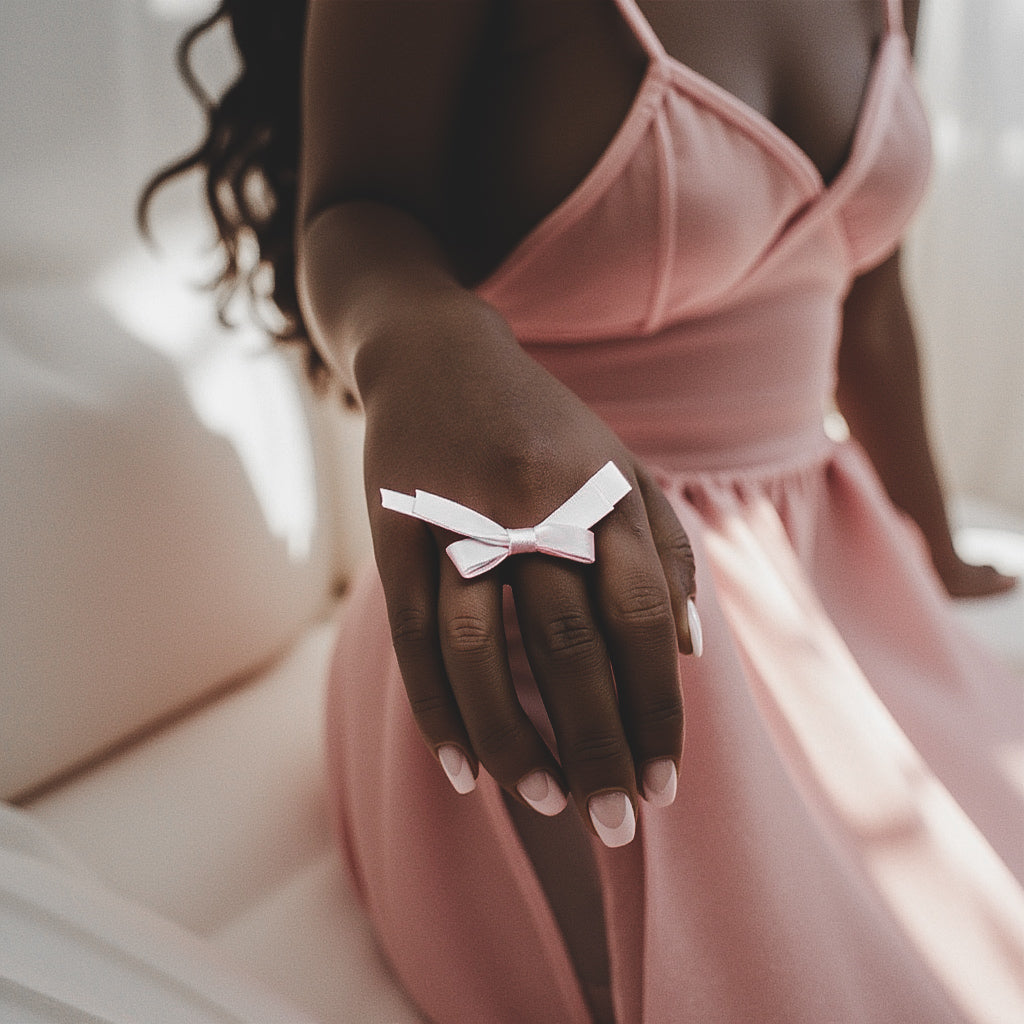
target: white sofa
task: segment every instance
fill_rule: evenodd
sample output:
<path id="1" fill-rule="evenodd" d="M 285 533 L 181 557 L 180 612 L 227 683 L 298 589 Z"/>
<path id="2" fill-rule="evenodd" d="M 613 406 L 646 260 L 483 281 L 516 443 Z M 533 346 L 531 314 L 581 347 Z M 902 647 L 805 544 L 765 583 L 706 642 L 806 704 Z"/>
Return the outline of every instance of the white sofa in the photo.
<path id="1" fill-rule="evenodd" d="M 352 897 L 332 843 L 321 755 L 321 697 L 335 618 L 344 604 L 344 583 L 369 550 L 360 476 L 360 423 L 331 399 L 314 399 L 292 360 L 264 350 L 252 331 L 229 334 L 213 326 L 209 303 L 189 288 L 191 244 L 176 246 L 173 260 L 148 255 L 131 234 L 130 202 L 144 173 L 190 137 L 172 85 L 123 96 L 123 75 L 109 60 L 129 42 L 162 69 L 178 25 L 159 20 L 175 4 L 136 0 L 72 6 L 55 0 L 4 0 L 0 49 L 21 63 L 0 60 L 2 181 L 8 202 L 0 210 L 0 798 L 0 833 L 0 890 L 15 902 L 31 891 L 66 930 L 138 911 L 131 953 L 172 947 L 193 972 L 238 979 L 241 1019 L 263 1019 L 246 995 L 252 978 L 279 999 L 274 1019 L 407 1024 L 420 1020 L 376 949 L 367 922 Z M 1024 590 L 1015 595 L 963 607 L 972 626 L 1024 671 Z M 1024 531 L 1013 518 L 968 502 L 964 543 L 1024 572 Z M 0 912 L 0 997 L 8 969 L 32 975 L 31 950 L 5 943 Z M 175 199 L 164 222 L 164 239 L 194 238 L 192 207 Z M 72 1019 L 44 1006 L 26 1005 L 24 1020 Z M 109 1020 L 148 1020 L 127 1004 L 106 1011 Z M 91 62 L 66 64 L 71 44 Z"/>
<path id="2" fill-rule="evenodd" d="M 347 577 L 369 549 L 360 481 L 360 423 L 327 398 L 316 402 L 291 360 L 211 328 L 208 313 L 192 321 L 181 312 L 199 301 L 153 265 L 161 290 L 179 294 L 181 321 L 203 323 L 202 337 L 160 354 L 111 313 L 110 286 L 90 289 L 67 283 L 0 287 L 0 494 L 4 514 L 0 558 L 0 798 L 20 807 L 83 875 L 195 935 L 194 958 L 217 949 L 242 977 L 253 977 L 324 1021 L 418 1021 L 378 954 L 362 913 L 352 900 L 332 843 L 321 758 L 321 700 L 334 626 Z M 137 273 L 131 277 L 133 297 L 143 285 Z"/>
<path id="3" fill-rule="evenodd" d="M 259 1021 L 270 1008 L 247 988 L 255 977 L 288 1007 L 277 1019 L 298 1020 L 302 1007 L 320 1021 L 418 1021 L 375 949 L 367 924 L 350 896 L 331 840 L 321 764 L 320 698 L 340 596 L 354 565 L 369 553 L 359 461 L 360 424 L 329 399 L 314 400 L 292 360 L 264 350 L 261 336 L 217 329 L 209 299 L 194 289 L 208 232 L 199 220 L 194 186 L 172 187 L 156 206 L 159 254 L 143 247 L 133 225 L 133 202 L 147 174 L 194 142 L 201 121 L 172 70 L 171 51 L 181 29 L 211 5 L 205 0 L 5 0 L 0 10 L 0 587 L 0 1020 L 76 1020 L 54 990 L 44 1006 L 15 984 L 33 978 L 33 920 L 10 916 L 28 900 L 48 915 L 40 962 L 67 954 L 76 933 L 105 921 L 102 947 L 114 950 L 127 933 L 132 956 L 175 953 L 164 966 L 225 994 L 236 976 L 240 1017 Z M 232 74 L 224 37 L 202 46 L 199 63 L 214 86 Z M 97 1016 L 137 1024 L 160 1016 L 115 1003 L 95 1007 Z M 48 977 L 73 982 L 70 958 Z"/>

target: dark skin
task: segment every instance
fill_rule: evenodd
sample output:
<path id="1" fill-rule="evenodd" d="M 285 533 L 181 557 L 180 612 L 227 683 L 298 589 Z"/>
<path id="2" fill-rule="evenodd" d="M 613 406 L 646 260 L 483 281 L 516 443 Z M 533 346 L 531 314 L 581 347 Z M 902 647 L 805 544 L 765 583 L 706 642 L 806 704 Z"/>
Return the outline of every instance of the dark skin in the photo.
<path id="1" fill-rule="evenodd" d="M 596 794 L 623 794 L 635 813 L 649 765 L 680 762 L 684 735 L 678 656 L 693 649 L 684 604 L 697 588 L 689 542 L 665 499 L 614 434 L 567 389 L 522 352 L 506 322 L 471 291 L 586 175 L 621 124 L 644 73 L 645 57 L 610 0 L 312 0 L 308 28 L 298 250 L 300 295 L 313 339 L 340 380 L 357 395 L 366 415 L 365 478 L 374 544 L 400 667 L 418 725 L 431 749 L 455 748 L 475 774 L 480 764 L 503 786 L 599 1020 L 611 1020 L 600 915 L 580 825 L 594 832 L 586 807 Z M 759 111 L 795 141 L 829 182 L 846 161 L 882 25 L 881 0 L 650 0 L 640 5 L 670 53 Z M 893 498 L 921 524 L 950 593 L 992 593 L 1014 582 L 956 559 L 926 436 L 912 330 L 894 258 L 854 283 L 845 311 L 839 402 L 856 436 L 864 442 Z M 611 458 L 635 488 L 597 528 L 598 560 L 589 568 L 541 556 L 518 556 L 497 572 L 465 582 L 442 552 L 449 537 L 379 507 L 379 487 L 444 494 L 510 526 L 537 523 Z M 501 584 L 511 586 L 533 669 L 559 744 L 556 761 L 518 705 L 505 655 Z M 581 817 L 540 818 L 524 804 L 516 786 L 539 769 L 576 802 Z M 916 25 L 917 3 L 906 3 L 908 28 Z M 565 872 L 566 843 L 578 851 Z"/>
<path id="2" fill-rule="evenodd" d="M 912 318 L 904 295 L 898 253 L 856 281 L 845 305 L 837 401 L 853 434 L 867 451 L 893 502 L 911 516 L 921 530 L 928 545 L 934 566 L 949 594 L 955 597 L 982 597 L 1005 592 L 1017 585 L 1016 577 L 1003 575 L 990 565 L 975 565 L 960 558 L 954 547 L 941 484 L 927 436 L 919 363 Z"/>

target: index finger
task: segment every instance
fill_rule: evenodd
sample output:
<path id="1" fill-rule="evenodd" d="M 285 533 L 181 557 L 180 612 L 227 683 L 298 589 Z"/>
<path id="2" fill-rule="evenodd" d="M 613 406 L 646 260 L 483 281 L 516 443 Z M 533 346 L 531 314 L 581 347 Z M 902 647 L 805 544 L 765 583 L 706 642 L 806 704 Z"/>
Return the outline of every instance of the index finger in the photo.
<path id="1" fill-rule="evenodd" d="M 464 777 L 467 771 L 475 778 L 477 767 L 471 742 L 445 668 L 439 635 L 438 599 L 439 577 L 439 553 L 431 530 L 419 522 L 395 516 L 385 519 L 379 517 L 372 523 L 375 555 L 385 597 L 393 646 L 414 719 L 427 744 L 438 759 L 455 788 L 463 793 L 472 787 L 471 777 Z M 446 757 L 446 747 L 455 747 L 462 759 Z"/>

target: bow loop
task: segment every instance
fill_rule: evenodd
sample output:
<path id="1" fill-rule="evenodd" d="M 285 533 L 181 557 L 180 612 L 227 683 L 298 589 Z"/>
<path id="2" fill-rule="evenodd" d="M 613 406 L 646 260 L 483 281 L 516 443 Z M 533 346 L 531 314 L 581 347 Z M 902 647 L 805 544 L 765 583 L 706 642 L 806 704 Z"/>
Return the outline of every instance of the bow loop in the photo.
<path id="1" fill-rule="evenodd" d="M 453 542 L 445 549 L 463 578 L 472 578 L 493 569 L 512 554 L 537 552 L 584 563 L 592 563 L 595 558 L 594 536 L 590 528 L 610 512 L 618 502 L 632 487 L 613 462 L 608 462 L 571 497 L 536 527 L 510 530 L 477 512 L 449 499 L 418 490 L 411 496 L 385 489 L 381 490 L 382 506 L 461 535 L 464 539 Z"/>

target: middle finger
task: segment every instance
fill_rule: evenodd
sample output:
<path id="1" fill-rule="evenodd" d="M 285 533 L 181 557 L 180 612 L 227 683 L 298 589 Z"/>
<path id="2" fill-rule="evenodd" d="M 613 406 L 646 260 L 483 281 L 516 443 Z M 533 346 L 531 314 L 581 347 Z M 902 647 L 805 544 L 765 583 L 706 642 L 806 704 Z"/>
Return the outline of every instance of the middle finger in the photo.
<path id="1" fill-rule="evenodd" d="M 519 558 L 512 574 L 513 592 L 524 646 L 556 738 L 559 758 L 579 807 L 588 809 L 584 818 L 606 845 L 617 846 L 631 841 L 635 830 L 637 794 L 633 760 L 621 719 L 608 653 L 592 610 L 583 566 L 535 555 Z"/>
<path id="2" fill-rule="evenodd" d="M 530 794 L 520 787 L 544 773 L 550 781 L 545 791 L 551 795 L 541 813 L 554 813 L 561 791 L 560 772 L 554 758 L 517 699 L 509 665 L 503 618 L 501 581 L 492 574 L 464 581 L 448 558 L 441 559 L 437 615 L 441 646 L 447 675 L 476 756 L 500 785 L 530 801 Z"/>

